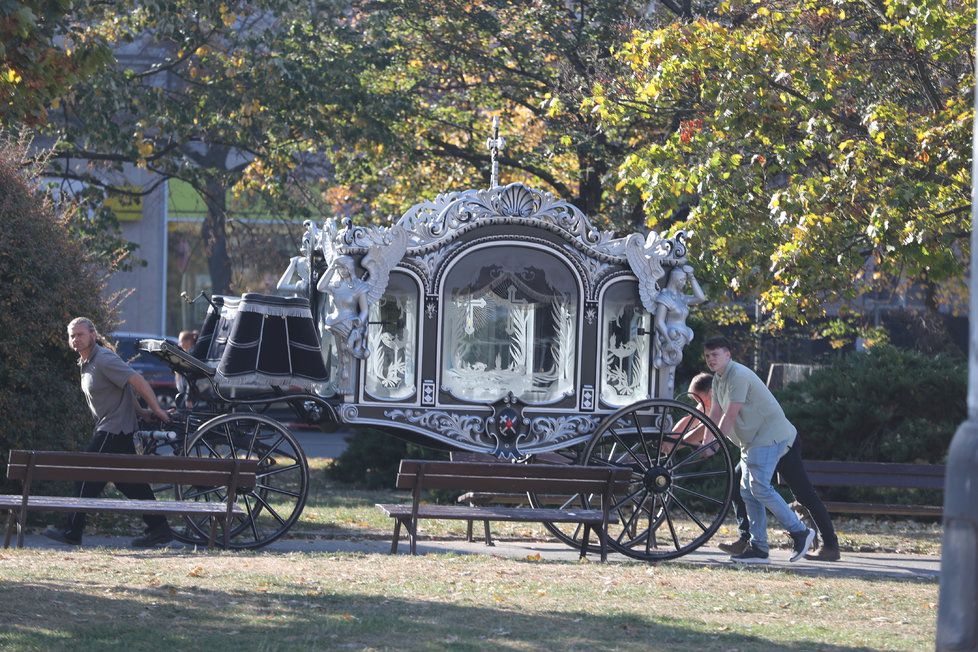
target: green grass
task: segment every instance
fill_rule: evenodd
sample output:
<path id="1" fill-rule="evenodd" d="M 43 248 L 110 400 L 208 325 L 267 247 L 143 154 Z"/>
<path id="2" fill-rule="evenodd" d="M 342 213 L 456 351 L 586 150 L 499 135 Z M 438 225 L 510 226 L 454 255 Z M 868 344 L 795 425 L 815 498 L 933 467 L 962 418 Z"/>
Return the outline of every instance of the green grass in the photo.
<path id="1" fill-rule="evenodd" d="M 67 552 L 26 549 L 3 553 L 0 648 L 22 650 L 157 650 L 161 649 L 254 650 L 371 649 L 534 650 L 538 649 L 713 650 L 817 650 L 862 649 L 917 650 L 932 647 L 937 589 L 936 582 L 879 579 L 813 578 L 772 570 L 611 563 L 607 564 L 513 560 L 482 556 L 429 555 L 420 557 L 352 554 L 140 552 L 88 549 Z"/>
<path id="2" fill-rule="evenodd" d="M 401 503 L 410 501 L 410 494 L 404 491 L 359 489 L 331 481 L 325 476 L 329 460 L 315 458 L 310 460 L 310 491 L 302 516 L 289 532 L 289 536 L 358 539 L 389 539 L 393 529 L 393 523 L 375 507 L 375 503 Z M 843 551 L 902 553 L 940 556 L 941 523 L 890 519 L 836 519 L 835 523 Z M 493 536 L 501 540 L 553 540 L 553 536 L 539 523 L 492 523 Z M 143 526 L 140 520 L 125 516 L 110 515 L 96 515 L 88 532 L 133 535 Z M 466 524 L 460 521 L 421 521 L 420 537 L 464 539 Z M 710 544 L 737 537 L 736 523 L 731 517 L 719 530 Z M 772 546 L 790 548 L 790 538 L 772 528 L 770 533 Z M 480 525 L 476 524 L 476 537 L 481 532 Z"/>
<path id="3" fill-rule="evenodd" d="M 85 548 L 69 550 L 8 550 L 0 553 L 0 650 L 118 650 L 129 652 L 166 649 L 249 650 L 389 649 L 512 650 L 614 648 L 628 650 L 918 650 L 933 647 L 937 581 L 834 576 L 814 577 L 770 569 L 739 569 L 672 562 L 655 566 L 631 562 L 606 564 L 495 558 L 489 555 L 431 555 L 419 557 L 357 554 L 106 550 Z M 325 477 L 326 460 L 313 460 L 310 500 L 293 534 L 300 536 L 389 539 L 393 524 L 374 507 L 375 502 L 407 502 L 404 492 L 361 490 L 331 483 Z M 837 523 L 843 544 L 851 548 L 939 553 L 939 526 L 902 522 L 852 520 Z M 497 538 L 550 540 L 540 525 L 496 523 L 492 525 Z M 131 534 L 142 524 L 136 519 L 98 517 L 91 531 Z M 461 539 L 464 523 L 423 521 L 422 535 Z M 716 537 L 722 539 L 736 534 L 731 520 Z"/>

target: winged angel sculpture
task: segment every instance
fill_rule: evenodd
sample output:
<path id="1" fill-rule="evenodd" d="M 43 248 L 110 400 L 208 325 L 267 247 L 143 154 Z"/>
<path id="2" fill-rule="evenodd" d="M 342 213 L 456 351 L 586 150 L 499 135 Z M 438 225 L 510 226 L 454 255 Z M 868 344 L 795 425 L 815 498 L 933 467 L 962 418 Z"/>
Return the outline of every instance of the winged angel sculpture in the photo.
<path id="1" fill-rule="evenodd" d="M 653 365 L 665 375 L 666 391 L 671 394 L 674 371 L 682 360 L 684 347 L 693 339 L 693 332 L 686 324 L 690 306 L 706 302 L 706 297 L 694 275 L 692 267 L 685 264 L 684 257 L 667 273 L 662 262 L 672 254 L 673 243 L 654 232 L 650 232 L 644 242 L 641 235 L 633 234 L 626 239 L 625 252 L 629 264 L 639 281 L 639 292 L 644 308 L 654 316 L 655 348 Z M 693 294 L 684 293 L 688 282 Z"/>
<path id="2" fill-rule="evenodd" d="M 358 275 L 356 261 L 352 256 L 339 254 L 333 238 L 325 235 L 331 231 L 326 228 L 319 244 L 329 267 L 317 284 L 317 289 L 329 296 L 331 309 L 325 320 L 325 327 L 332 334 L 337 350 L 340 367 L 339 392 L 346 394 L 353 393 L 352 378 L 355 359 L 366 359 L 369 355 L 367 332 L 368 318 L 370 306 L 378 302 L 386 290 L 391 270 L 403 256 L 407 248 L 408 234 L 402 227 L 395 225 L 389 229 L 372 235 L 372 242 L 362 260 L 362 266 L 366 271 L 363 276 Z"/>

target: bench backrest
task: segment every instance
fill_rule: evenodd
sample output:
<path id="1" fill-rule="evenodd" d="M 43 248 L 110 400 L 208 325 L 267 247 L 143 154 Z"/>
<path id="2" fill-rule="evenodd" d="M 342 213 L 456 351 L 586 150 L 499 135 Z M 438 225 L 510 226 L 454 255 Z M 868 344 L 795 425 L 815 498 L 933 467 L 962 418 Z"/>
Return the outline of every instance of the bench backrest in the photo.
<path id="1" fill-rule="evenodd" d="M 400 489 L 414 489 L 420 476 L 423 488 L 499 492 L 541 492 L 574 494 L 582 491 L 600 493 L 606 490 L 610 482 L 613 491 L 622 491 L 629 485 L 632 470 L 625 468 L 591 467 L 568 465 L 458 462 L 449 462 L 414 460 L 402 460 L 396 481 L 396 487 Z"/>
<path id="2" fill-rule="evenodd" d="M 829 461 L 813 461 L 805 460 L 804 465 L 812 484 L 816 486 L 856 486 L 931 489 L 944 489 L 945 468 L 943 465 Z"/>
<path id="3" fill-rule="evenodd" d="M 132 483 L 186 484 L 200 486 L 213 486 L 228 485 L 237 473 L 236 486 L 238 490 L 255 486 L 258 460 L 213 459 L 176 456 L 132 455 L 43 451 L 11 450 L 6 476 L 10 479 L 24 481 L 58 480 L 65 481 L 98 481 Z"/>

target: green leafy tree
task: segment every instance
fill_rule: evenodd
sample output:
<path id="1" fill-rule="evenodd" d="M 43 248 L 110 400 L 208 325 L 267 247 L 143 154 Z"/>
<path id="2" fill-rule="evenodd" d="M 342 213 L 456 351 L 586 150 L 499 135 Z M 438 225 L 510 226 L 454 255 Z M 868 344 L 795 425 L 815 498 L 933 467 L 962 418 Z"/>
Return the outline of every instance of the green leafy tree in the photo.
<path id="1" fill-rule="evenodd" d="M 228 192 L 256 194 L 254 201 L 295 214 L 310 210 L 310 189 L 329 173 L 325 151 L 357 136 L 371 118 L 352 123 L 348 107 L 359 104 L 361 68 L 378 64 L 358 37 L 340 3 L 298 4 L 276 0 L 249 2 L 120 2 L 117 15 L 98 26 L 98 32 L 113 48 L 117 62 L 74 88 L 63 101 L 60 117 L 50 123 L 50 133 L 60 138 L 53 173 L 130 193 L 145 194 L 165 179 L 176 178 L 188 182 L 201 194 L 208 211 L 201 231 L 214 293 L 228 292 L 232 284 L 232 267 L 227 248 Z M 157 182 L 141 189 L 126 188 L 117 175 L 131 165 L 153 173 Z M 297 197 L 290 190 L 298 179 L 306 193 Z M 380 115 L 371 129 L 383 130 Z"/>
<path id="2" fill-rule="evenodd" d="M 382 136 L 365 131 L 363 139 L 335 153 L 338 178 L 350 196 L 365 198 L 383 213 L 395 213 L 421 198 L 448 189 L 488 186 L 491 159 L 486 144 L 492 117 L 501 117 L 501 133 L 508 142 L 500 155 L 502 183 L 523 179 L 574 203 L 585 212 L 623 226 L 644 222 L 643 205 L 632 188 L 615 189 L 613 172 L 635 145 L 668 126 L 668 118 L 638 114 L 609 126 L 582 103 L 590 88 L 623 64 L 612 57 L 612 47 L 624 41 L 632 26 L 666 24 L 684 10 L 670 2 L 652 9 L 649 2 L 600 0 L 596 2 L 477 0 L 472 2 L 402 0 L 353 3 L 363 38 L 388 54 L 389 63 L 363 77 L 371 92 L 383 94 L 384 114 L 391 117 Z"/>
<path id="3" fill-rule="evenodd" d="M 0 3 L 0 127 L 10 128 L 40 124 L 46 121 L 49 107 L 73 85 L 107 63 L 111 58 L 108 48 L 92 27 L 103 18 L 107 9 L 103 3 L 66 0 L 30 0 L 17 2 L 9 1 Z"/>
<path id="4" fill-rule="evenodd" d="M 973 116 L 974 4 L 933 0 L 791 0 L 726 0 L 713 4 L 697 18 L 635 33 L 615 54 L 627 70 L 605 83 L 598 84 L 585 104 L 611 128 L 644 116 L 672 115 L 676 128 L 630 152 L 619 168 L 619 186 L 641 192 L 651 228 L 686 228 L 694 233 L 692 252 L 700 252 L 706 275 L 732 298 L 759 296 L 775 327 L 788 318 L 804 321 L 821 316 L 828 304 L 864 293 L 914 283 L 924 285 L 931 307 L 940 302 L 941 283 L 959 279 L 968 253 L 970 194 L 970 135 Z M 678 224 L 662 218 L 689 212 Z"/>
<path id="5" fill-rule="evenodd" d="M 40 187 L 37 169 L 25 166 L 27 144 L 0 134 L 0 314 L 0 457 L 5 458 L 11 448 L 73 449 L 90 435 L 93 421 L 79 389 L 76 356 L 67 345 L 66 325 L 74 316 L 87 315 L 107 333 L 113 327 L 112 312 L 102 296 L 105 269 L 76 235 L 83 216 L 77 212 L 60 214 Z"/>

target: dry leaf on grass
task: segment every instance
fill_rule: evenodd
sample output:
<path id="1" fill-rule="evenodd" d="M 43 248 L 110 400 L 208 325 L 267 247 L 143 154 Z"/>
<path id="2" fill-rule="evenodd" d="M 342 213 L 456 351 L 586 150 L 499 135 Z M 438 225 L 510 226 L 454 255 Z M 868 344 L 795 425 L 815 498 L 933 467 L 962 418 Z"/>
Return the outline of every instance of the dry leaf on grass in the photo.
<path id="1" fill-rule="evenodd" d="M 188 572 L 187 577 L 199 577 L 203 576 L 205 572 L 203 566 L 197 565 Z"/>

